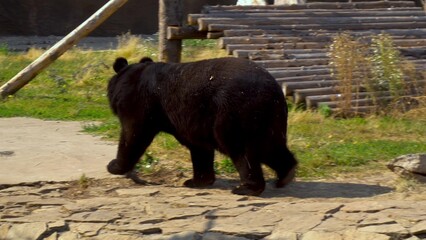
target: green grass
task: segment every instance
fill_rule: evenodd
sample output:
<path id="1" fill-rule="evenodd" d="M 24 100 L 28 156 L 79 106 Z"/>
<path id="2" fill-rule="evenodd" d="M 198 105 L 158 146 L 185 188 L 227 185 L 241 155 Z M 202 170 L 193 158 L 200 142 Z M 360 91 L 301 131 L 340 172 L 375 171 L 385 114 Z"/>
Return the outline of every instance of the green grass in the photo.
<path id="1" fill-rule="evenodd" d="M 386 117 L 374 116 L 363 118 L 337 119 L 325 117 L 315 112 L 311 112 L 291 111 L 289 119 L 289 147 L 296 155 L 300 162 L 298 176 L 302 177 L 323 176 L 328 176 L 335 174 L 349 172 L 364 171 L 373 168 L 384 167 L 384 164 L 393 158 L 404 154 L 413 153 L 426 152 L 426 121 L 425 117 L 412 118 L 407 118 L 403 116 Z"/>
<path id="2" fill-rule="evenodd" d="M 304 111 L 291 108 L 289 115 L 289 147 L 300 161 L 298 176 L 304 178 L 330 177 L 336 174 L 349 173 L 363 173 L 367 171 L 383 169 L 386 162 L 399 155 L 410 153 L 426 152 L 426 116 L 424 110 L 417 113 L 411 111 L 404 114 L 385 116 L 373 116 L 362 118 L 339 119 L 330 117 L 329 109 L 321 108 L 318 112 Z M 106 88 L 108 80 L 114 73 L 111 66 L 116 56 L 124 56 L 134 62 L 143 56 L 150 56 L 156 58 L 156 46 L 146 41 L 127 36 L 119 49 L 108 51 L 84 51 L 77 49 L 72 50 L 63 56 L 12 97 L 0 102 L 0 117 L 24 116 L 46 119 L 86 121 L 95 122 L 84 125 L 84 131 L 104 137 L 111 140 L 117 140 L 120 131 L 117 118 L 110 111 L 106 96 Z M 170 135 L 161 133 L 156 138 L 139 165 L 142 171 L 155 171 L 156 166 L 191 171 L 190 157 L 189 152 L 185 149 Z M 0 86 L 41 54 L 41 50 L 32 50 L 27 53 L 12 53 L 0 45 Z M 189 61 L 226 55 L 215 46 L 215 41 L 185 40 L 184 45 L 183 61 Z M 225 156 L 217 153 L 216 170 L 219 174 L 236 173 L 231 160 Z"/>

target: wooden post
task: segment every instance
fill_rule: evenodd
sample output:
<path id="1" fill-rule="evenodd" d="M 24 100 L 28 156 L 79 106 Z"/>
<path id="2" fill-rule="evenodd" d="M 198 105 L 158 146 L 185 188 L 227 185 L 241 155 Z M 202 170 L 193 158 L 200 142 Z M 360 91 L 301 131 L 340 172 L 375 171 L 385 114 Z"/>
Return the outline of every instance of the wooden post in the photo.
<path id="1" fill-rule="evenodd" d="M 44 69 L 48 66 L 74 45 L 82 38 L 86 36 L 95 29 L 117 10 L 127 2 L 127 0 L 111 0 L 79 26 L 52 47 L 33 62 L 17 74 L 0 88 L 0 97 L 4 99 L 4 98 L 15 93 L 28 83 Z"/>
<path id="2" fill-rule="evenodd" d="M 183 9 L 182 0 L 160 0 L 159 11 L 159 60 L 163 62 L 180 62 L 181 57 L 182 43 L 182 39 L 177 39 L 173 40 L 167 38 L 167 30 L 168 26 L 181 26 L 183 18 Z"/>

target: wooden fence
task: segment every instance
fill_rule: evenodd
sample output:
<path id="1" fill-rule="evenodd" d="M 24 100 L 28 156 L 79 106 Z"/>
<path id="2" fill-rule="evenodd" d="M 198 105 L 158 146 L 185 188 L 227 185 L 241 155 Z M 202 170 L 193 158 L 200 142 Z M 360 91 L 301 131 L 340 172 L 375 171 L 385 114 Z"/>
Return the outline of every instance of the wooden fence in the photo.
<path id="1" fill-rule="evenodd" d="M 339 102 L 343 97 L 337 86 L 339 82 L 335 75 L 331 74 L 330 59 L 327 53 L 328 49 L 334 38 L 338 33 L 346 32 L 356 37 L 369 36 L 381 33 L 386 33 L 392 37 L 395 45 L 408 60 L 415 65 L 415 71 L 420 75 L 426 73 L 426 14 L 423 8 L 416 6 L 413 1 L 362 1 L 358 2 L 309 2 L 305 4 L 291 5 L 243 6 L 205 6 L 201 14 L 190 14 L 187 18 L 188 26 L 168 26 L 167 33 L 167 39 L 205 38 L 218 39 L 218 45 L 235 57 L 251 59 L 267 69 L 277 80 L 281 85 L 286 96 L 293 99 L 297 104 L 303 104 L 310 108 L 316 108 L 322 104 L 328 106 L 335 111 L 339 111 Z M 351 106 L 353 111 L 364 112 L 373 109 L 376 102 L 371 99 L 371 94 L 362 92 L 352 95 Z M 424 94 L 425 76 L 416 79 L 417 90 L 407 95 L 412 96 Z M 384 100 L 390 99 L 389 93 L 383 93 L 380 98 Z M 415 79 L 406 79 L 407 83 Z M 366 91 L 361 87 L 361 91 Z"/>

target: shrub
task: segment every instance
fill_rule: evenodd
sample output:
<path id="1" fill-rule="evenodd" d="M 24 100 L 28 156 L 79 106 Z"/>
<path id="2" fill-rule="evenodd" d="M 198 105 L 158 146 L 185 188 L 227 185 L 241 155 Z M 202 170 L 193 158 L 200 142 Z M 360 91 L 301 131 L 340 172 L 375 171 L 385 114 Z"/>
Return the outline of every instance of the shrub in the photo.
<path id="1" fill-rule="evenodd" d="M 389 107 L 389 103 L 400 104 L 403 96 L 412 95 L 418 96 L 425 94 L 424 87 L 418 80 L 424 78 L 412 63 L 404 60 L 399 51 L 394 45 L 392 39 L 389 35 L 383 34 L 366 38 L 360 38 L 356 39 L 347 33 L 343 33 L 334 38 L 333 42 L 330 47 L 329 55 L 331 60 L 332 73 L 339 82 L 336 87 L 340 94 L 339 100 L 339 115 L 346 116 L 359 113 L 356 112 L 358 101 L 351 101 L 354 99 L 360 99 L 360 91 L 368 91 L 367 98 L 371 99 L 376 108 L 374 112 L 388 114 L 395 106 Z M 351 109 L 355 108 L 355 112 Z"/>

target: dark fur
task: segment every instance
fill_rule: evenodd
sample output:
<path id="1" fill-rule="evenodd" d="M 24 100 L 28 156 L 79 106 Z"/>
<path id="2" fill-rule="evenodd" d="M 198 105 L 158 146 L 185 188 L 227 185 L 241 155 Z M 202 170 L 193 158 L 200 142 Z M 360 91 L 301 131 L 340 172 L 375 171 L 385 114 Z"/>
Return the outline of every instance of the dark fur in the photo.
<path id="1" fill-rule="evenodd" d="M 240 175 L 241 185 L 232 191 L 237 194 L 258 195 L 265 189 L 265 183 L 260 163 L 268 164 L 277 174 L 277 187 L 282 187 L 293 179 L 297 162 L 286 146 L 287 120 L 287 106 L 282 90 L 275 80 L 267 71 L 250 61 L 234 58 L 223 58 L 180 64 L 153 63 L 150 58 L 143 58 L 140 63 L 128 65 L 124 58 L 118 58 L 114 64 L 114 70 L 118 73 L 109 81 L 108 94 L 111 108 L 121 121 L 121 134 L 117 157 L 108 164 L 108 171 L 113 174 L 124 174 L 132 170 L 157 133 L 162 131 L 174 135 L 178 141 L 190 150 L 193 166 L 193 178 L 184 182 L 187 187 L 201 187 L 213 184 L 215 180 L 213 165 L 215 149 L 231 158 Z"/>

